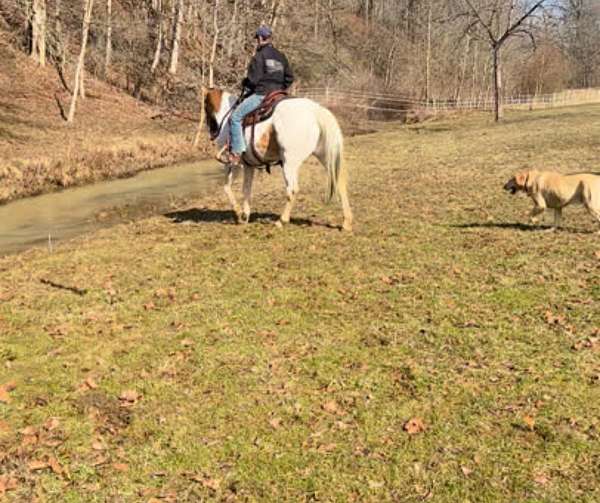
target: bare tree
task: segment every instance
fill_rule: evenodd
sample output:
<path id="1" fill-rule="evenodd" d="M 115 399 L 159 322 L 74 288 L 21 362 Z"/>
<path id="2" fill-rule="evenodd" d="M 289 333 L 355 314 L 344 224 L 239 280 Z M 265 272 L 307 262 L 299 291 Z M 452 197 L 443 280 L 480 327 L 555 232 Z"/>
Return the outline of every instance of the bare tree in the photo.
<path id="1" fill-rule="evenodd" d="M 504 0 L 500 0 L 507 8 L 502 10 L 499 0 L 485 1 L 477 7 L 473 0 L 464 0 L 469 10 L 470 20 L 468 30 L 478 29 L 483 32 L 491 49 L 492 56 L 493 72 L 494 118 L 498 122 L 502 116 L 501 98 L 502 94 L 502 81 L 500 51 L 508 39 L 516 35 L 525 34 L 532 36 L 531 32 L 523 29 L 523 24 L 546 0 L 538 0 L 526 9 L 514 20 L 517 4 L 517 0 L 509 0 L 507 5 Z M 505 14 L 505 22 L 501 17 Z"/>
<path id="2" fill-rule="evenodd" d="M 156 44 L 154 52 L 153 60 L 151 66 L 151 73 L 155 72 L 160 62 L 161 55 L 163 42 L 163 15 L 162 11 L 163 7 L 162 4 L 162 0 L 155 0 L 153 3 L 153 10 L 152 14 L 155 21 L 157 33 L 156 34 Z"/>
<path id="3" fill-rule="evenodd" d="M 70 124 L 73 122 L 76 106 L 78 96 L 81 92 L 86 50 L 90 25 L 92 16 L 94 0 L 85 0 L 81 47 L 75 74 L 74 82 L 73 93 L 67 120 Z"/>
<path id="4" fill-rule="evenodd" d="M 182 29 L 185 9 L 184 0 L 178 0 L 176 13 L 176 17 L 173 28 L 173 32 L 169 65 L 168 72 L 174 76 L 177 72 L 177 68 L 178 64 Z"/>
<path id="5" fill-rule="evenodd" d="M 112 54 L 112 0 L 106 0 L 106 38 L 105 59 L 104 72 L 107 76 L 109 68 L 111 64 Z"/>
<path id="6" fill-rule="evenodd" d="M 219 6 L 219 0 L 214 0 L 213 15 L 213 39 L 211 51 L 209 61 L 209 80 L 208 84 L 210 88 L 214 87 L 214 64 L 215 60 L 219 34 L 218 16 Z"/>
<path id="7" fill-rule="evenodd" d="M 42 66 L 44 66 L 46 62 L 46 4 L 45 0 L 33 0 L 32 10 L 31 31 L 31 57 Z"/>

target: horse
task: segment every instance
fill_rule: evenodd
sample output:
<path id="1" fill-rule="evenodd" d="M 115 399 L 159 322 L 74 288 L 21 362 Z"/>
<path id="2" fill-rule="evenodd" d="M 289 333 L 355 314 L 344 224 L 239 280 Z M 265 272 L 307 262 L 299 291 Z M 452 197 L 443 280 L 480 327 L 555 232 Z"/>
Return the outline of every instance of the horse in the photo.
<path id="1" fill-rule="evenodd" d="M 250 206 L 254 174 L 256 169 L 266 165 L 281 164 L 287 199 L 285 206 L 276 224 L 280 227 L 289 222 L 292 209 L 299 190 L 299 171 L 302 164 L 309 156 L 314 155 L 324 167 L 328 175 L 328 197 L 329 201 L 337 194 L 341 202 L 343 211 L 342 230 L 351 231 L 353 216 L 349 201 L 347 187 L 347 170 L 343 160 L 343 137 L 337 120 L 329 110 L 312 100 L 303 98 L 294 98 L 280 101 L 269 119 L 256 124 L 253 135 L 250 127 L 245 129 L 245 135 L 247 150 L 243 157 L 242 166 L 234 166 L 226 164 L 226 176 L 224 190 L 234 210 L 238 223 L 249 223 L 251 210 Z M 206 120 L 211 139 L 222 153 L 228 144 L 230 132 L 228 117 L 236 105 L 237 97 L 226 91 L 214 88 L 207 90 L 203 105 L 205 108 Z M 232 187 L 241 170 L 243 170 L 243 204 L 241 209 L 236 199 Z"/>

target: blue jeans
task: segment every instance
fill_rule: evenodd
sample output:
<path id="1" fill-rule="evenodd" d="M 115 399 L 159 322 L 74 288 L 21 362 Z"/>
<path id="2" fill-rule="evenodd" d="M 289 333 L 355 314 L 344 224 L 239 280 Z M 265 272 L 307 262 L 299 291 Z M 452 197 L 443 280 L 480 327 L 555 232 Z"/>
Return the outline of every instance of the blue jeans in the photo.
<path id="1" fill-rule="evenodd" d="M 258 108 L 263 100 L 264 96 L 263 95 L 253 94 L 244 100 L 234 111 L 231 116 L 230 122 L 231 146 L 231 152 L 238 154 L 245 152 L 246 146 L 242 125 L 242 121 L 245 116 Z"/>

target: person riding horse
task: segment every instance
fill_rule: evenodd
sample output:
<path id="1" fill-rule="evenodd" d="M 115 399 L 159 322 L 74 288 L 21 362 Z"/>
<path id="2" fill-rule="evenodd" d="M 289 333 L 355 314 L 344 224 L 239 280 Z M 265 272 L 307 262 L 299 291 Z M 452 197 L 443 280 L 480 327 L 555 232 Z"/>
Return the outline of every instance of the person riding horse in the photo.
<path id="1" fill-rule="evenodd" d="M 242 156 L 246 149 L 246 144 L 242 124 L 243 118 L 257 109 L 261 104 L 266 95 L 274 91 L 287 90 L 294 81 L 293 73 L 286 56 L 276 49 L 272 43 L 272 32 L 270 28 L 263 25 L 258 28 L 255 34 L 257 45 L 256 52 L 248 67 L 247 75 L 242 82 L 245 98 L 236 108 L 233 112 L 230 119 L 231 135 L 230 153 L 228 160 L 231 165 L 240 165 Z"/>

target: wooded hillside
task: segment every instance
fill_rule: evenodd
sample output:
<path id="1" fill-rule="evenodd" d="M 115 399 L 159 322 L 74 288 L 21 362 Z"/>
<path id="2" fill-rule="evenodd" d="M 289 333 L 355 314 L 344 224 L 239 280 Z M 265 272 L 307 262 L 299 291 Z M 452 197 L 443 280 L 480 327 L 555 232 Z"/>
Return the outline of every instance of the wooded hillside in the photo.
<path id="1" fill-rule="evenodd" d="M 209 84 L 213 70 L 215 84 L 234 86 L 240 79 L 254 48 L 252 33 L 261 22 L 274 26 L 276 44 L 289 55 L 301 86 L 328 83 L 336 86 L 399 91 L 425 99 L 464 99 L 492 93 L 493 62 L 491 40 L 498 39 L 537 3 L 539 7 L 520 24 L 501 50 L 503 94 L 552 92 L 569 87 L 600 86 L 600 3 L 596 0 L 428 0 L 29 0 L 0 0 L 0 29 L 10 33 L 11 42 L 42 65 L 54 65 L 70 90 L 75 87 L 75 66 L 81 54 L 82 34 L 88 27 L 84 66 L 78 81 L 83 87 L 88 73 L 120 87 L 136 97 L 160 104 L 196 106 L 200 84 Z M 89 23 L 84 20 L 86 9 L 91 13 Z"/>

